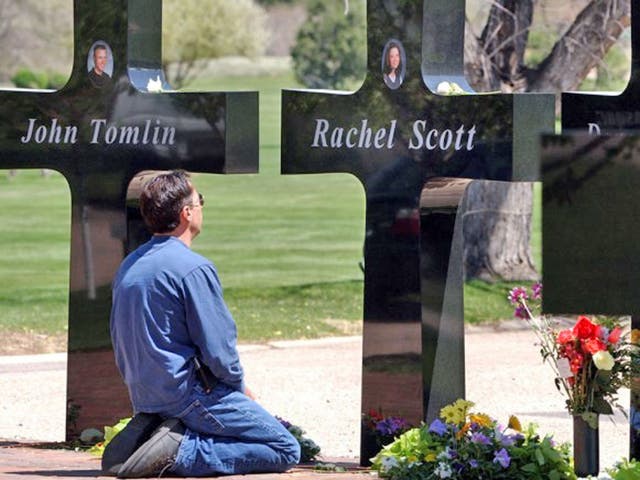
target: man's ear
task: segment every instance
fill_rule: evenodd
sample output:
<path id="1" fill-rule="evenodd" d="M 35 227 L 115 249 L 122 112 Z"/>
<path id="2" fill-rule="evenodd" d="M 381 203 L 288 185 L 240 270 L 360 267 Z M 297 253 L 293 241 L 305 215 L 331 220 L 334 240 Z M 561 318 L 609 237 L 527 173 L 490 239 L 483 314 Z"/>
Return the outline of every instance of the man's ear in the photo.
<path id="1" fill-rule="evenodd" d="M 183 220 L 185 222 L 190 222 L 193 214 L 192 213 L 192 209 L 187 205 L 186 205 L 181 209 L 180 214 L 180 220 L 182 224 Z"/>

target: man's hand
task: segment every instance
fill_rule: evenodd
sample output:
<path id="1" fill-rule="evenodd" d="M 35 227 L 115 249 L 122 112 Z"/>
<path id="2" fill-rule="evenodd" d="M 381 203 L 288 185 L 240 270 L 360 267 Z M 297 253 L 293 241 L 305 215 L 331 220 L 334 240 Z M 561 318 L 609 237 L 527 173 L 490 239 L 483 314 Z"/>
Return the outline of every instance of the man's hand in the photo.
<path id="1" fill-rule="evenodd" d="M 256 397 L 252 390 L 247 386 L 245 384 L 245 387 L 244 394 L 254 401 L 256 400 Z"/>

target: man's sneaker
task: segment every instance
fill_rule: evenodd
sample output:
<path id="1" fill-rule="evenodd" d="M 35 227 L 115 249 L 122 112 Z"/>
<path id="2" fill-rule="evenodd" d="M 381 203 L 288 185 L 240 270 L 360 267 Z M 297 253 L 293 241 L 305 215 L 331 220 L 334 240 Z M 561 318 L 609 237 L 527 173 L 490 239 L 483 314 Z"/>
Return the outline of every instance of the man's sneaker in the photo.
<path id="1" fill-rule="evenodd" d="M 114 437 L 106 446 L 102 458 L 102 469 L 104 474 L 109 475 L 116 475 L 121 467 L 132 454 L 147 440 L 163 421 L 162 417 L 156 414 L 140 413 L 132 418 L 125 428 Z"/>
<path id="2" fill-rule="evenodd" d="M 185 431 L 185 426 L 176 418 L 164 421 L 152 435 L 150 439 L 137 449 L 131 456 L 122 466 L 118 472 L 118 477 L 123 478 L 139 478 L 159 475 L 174 462 Z"/>

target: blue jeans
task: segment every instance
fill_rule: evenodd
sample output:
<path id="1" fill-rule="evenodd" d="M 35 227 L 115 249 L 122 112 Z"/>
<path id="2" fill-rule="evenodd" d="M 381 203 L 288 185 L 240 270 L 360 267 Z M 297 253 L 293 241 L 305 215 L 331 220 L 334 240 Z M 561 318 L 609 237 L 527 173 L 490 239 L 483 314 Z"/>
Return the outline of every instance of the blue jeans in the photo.
<path id="1" fill-rule="evenodd" d="M 162 416 L 180 419 L 187 428 L 179 449 L 175 463 L 170 471 L 179 476 L 205 476 L 219 474 L 243 474 L 253 472 L 283 472 L 298 463 L 300 458 L 300 447 L 298 441 L 270 414 L 257 403 L 243 394 L 220 382 L 208 395 L 197 382 L 190 396 L 188 407 L 180 411 L 161 412 Z"/>

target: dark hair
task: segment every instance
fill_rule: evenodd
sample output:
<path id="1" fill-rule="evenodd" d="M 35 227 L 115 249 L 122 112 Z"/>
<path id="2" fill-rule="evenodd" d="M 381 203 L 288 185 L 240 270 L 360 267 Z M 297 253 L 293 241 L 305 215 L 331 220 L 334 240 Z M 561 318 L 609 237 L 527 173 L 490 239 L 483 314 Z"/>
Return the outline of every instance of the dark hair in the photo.
<path id="1" fill-rule="evenodd" d="M 387 45 L 386 49 L 384 53 L 384 73 L 389 74 L 392 70 L 389 64 L 389 53 L 392 48 L 397 48 L 398 52 L 400 56 L 400 61 L 399 65 L 397 69 L 398 72 L 402 72 L 403 67 L 402 62 L 402 49 L 399 43 L 394 41 L 390 41 Z"/>
<path id="2" fill-rule="evenodd" d="M 93 51 L 94 55 L 97 50 L 105 50 L 105 52 L 107 52 L 107 48 L 106 45 L 102 44 L 98 44 L 94 47 Z"/>
<path id="3" fill-rule="evenodd" d="M 152 233 L 169 233 L 179 226 L 181 209 L 190 202 L 193 189 L 189 179 L 189 175 L 183 170 L 176 170 L 158 175 L 145 184 L 140 196 L 140 211 L 145 223 Z"/>

